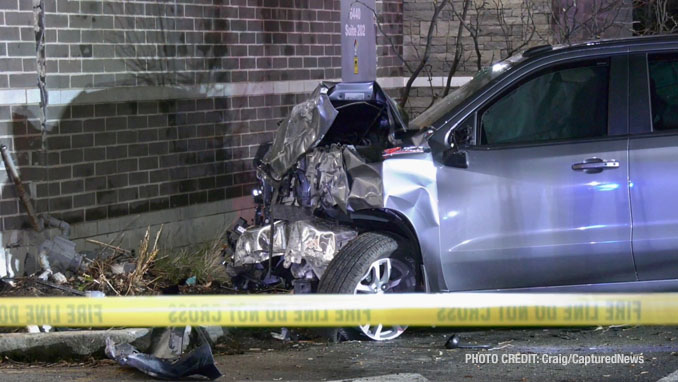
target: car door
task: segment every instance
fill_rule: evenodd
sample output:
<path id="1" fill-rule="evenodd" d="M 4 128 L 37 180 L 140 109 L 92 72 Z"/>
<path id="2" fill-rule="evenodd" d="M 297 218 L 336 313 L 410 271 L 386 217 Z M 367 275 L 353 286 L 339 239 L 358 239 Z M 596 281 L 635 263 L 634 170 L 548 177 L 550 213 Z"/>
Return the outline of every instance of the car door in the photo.
<path id="1" fill-rule="evenodd" d="M 633 250 L 640 280 L 678 279 L 678 204 L 677 200 L 678 180 L 678 55 L 674 51 L 669 53 L 655 53 L 634 55 L 630 60 L 634 68 L 633 73 L 638 73 L 631 80 L 632 97 L 631 130 L 633 134 L 630 140 L 630 193 L 633 222 Z"/>
<path id="2" fill-rule="evenodd" d="M 441 262 L 446 285 L 452 290 L 534 287 L 629 281 L 636 280 L 631 249 L 631 222 L 627 182 L 626 87 L 627 56 L 623 55 L 555 64 L 523 76 L 519 81 L 493 96 L 467 117 L 453 132 L 467 156 L 467 168 L 441 166 L 437 173 L 439 198 Z M 609 92 L 616 87 L 620 92 Z"/>

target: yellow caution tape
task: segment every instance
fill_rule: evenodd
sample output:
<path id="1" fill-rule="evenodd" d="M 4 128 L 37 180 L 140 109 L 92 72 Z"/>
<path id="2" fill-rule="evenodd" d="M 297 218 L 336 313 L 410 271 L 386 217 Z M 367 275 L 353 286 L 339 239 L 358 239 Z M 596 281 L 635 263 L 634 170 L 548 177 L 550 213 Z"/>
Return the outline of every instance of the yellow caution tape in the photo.
<path id="1" fill-rule="evenodd" d="M 122 297 L 88 298 L 73 297 L 59 298 L 0 298 L 0 326 L 46 325 L 72 327 L 89 327 L 136 326 L 141 327 L 194 325 L 215 326 L 266 327 L 286 326 L 297 327 L 341 327 L 368 324 L 427 326 L 583 326 L 620 324 L 661 325 L 678 325 L 678 293 L 642 294 L 516 294 L 494 293 L 453 293 L 447 294 L 323 295 L 246 295 Z"/>

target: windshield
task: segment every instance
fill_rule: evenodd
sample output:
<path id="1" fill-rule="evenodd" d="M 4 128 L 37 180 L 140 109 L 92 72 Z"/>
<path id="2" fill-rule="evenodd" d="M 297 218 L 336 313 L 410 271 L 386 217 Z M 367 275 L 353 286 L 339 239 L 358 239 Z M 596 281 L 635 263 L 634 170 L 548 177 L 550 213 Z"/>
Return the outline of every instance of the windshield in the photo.
<path id="1" fill-rule="evenodd" d="M 472 80 L 457 89 L 442 99 L 411 121 L 409 125 L 409 129 L 420 129 L 428 127 L 440 119 L 470 96 L 484 87 L 493 80 L 507 72 L 516 64 L 523 60 L 522 55 L 516 55 L 505 60 L 484 68 L 475 74 Z"/>

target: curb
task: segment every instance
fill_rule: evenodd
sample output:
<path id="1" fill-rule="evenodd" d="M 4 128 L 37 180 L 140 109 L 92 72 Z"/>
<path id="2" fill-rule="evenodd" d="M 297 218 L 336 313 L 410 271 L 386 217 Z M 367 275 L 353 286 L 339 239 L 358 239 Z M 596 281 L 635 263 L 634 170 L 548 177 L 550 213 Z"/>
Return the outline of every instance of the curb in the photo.
<path id="1" fill-rule="evenodd" d="M 678 369 L 670 374 L 658 380 L 657 382 L 678 382 Z"/>
<path id="2" fill-rule="evenodd" d="M 330 382 L 428 382 L 429 380 L 420 374 L 414 373 L 399 373 L 397 374 L 392 374 L 369 377 L 354 378 L 341 380 L 329 381 Z"/>
<path id="3" fill-rule="evenodd" d="M 150 345 L 150 337 L 151 329 L 141 328 L 133 328 L 131 329 L 99 330 L 84 330 L 41 333 L 16 333 L 0 334 L 0 356 L 5 357 L 18 361 L 42 361 L 47 362 L 68 359 L 74 359 L 95 356 L 104 357 L 105 339 L 110 336 L 116 343 L 130 343 L 144 352 Z"/>

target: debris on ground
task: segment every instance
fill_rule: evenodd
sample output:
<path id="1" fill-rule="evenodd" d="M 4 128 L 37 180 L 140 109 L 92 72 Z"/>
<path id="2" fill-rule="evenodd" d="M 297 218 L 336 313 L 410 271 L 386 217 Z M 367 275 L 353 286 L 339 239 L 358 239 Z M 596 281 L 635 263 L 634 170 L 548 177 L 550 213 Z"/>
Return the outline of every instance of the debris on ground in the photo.
<path id="1" fill-rule="evenodd" d="M 450 349 L 483 349 L 485 350 L 493 348 L 491 345 L 483 345 L 469 344 L 462 342 L 461 338 L 456 334 L 452 334 L 445 344 L 445 348 Z"/>
<path id="2" fill-rule="evenodd" d="M 108 357 L 114 360 L 123 366 L 128 366 L 136 369 L 154 378 L 169 379 L 173 379 L 184 378 L 195 375 L 201 375 L 212 380 L 216 379 L 222 376 L 221 372 L 216 368 L 209 340 L 203 330 L 196 330 L 194 336 L 197 340 L 196 348 L 188 353 L 174 359 L 162 358 L 140 352 L 133 346 L 129 344 L 122 344 L 116 345 L 114 341 L 109 338 L 106 341 L 106 347 L 105 352 Z"/>
<path id="3" fill-rule="evenodd" d="M 77 281 L 82 289 L 97 291 L 110 295 L 123 296 L 145 294 L 157 294 L 158 282 L 161 278 L 152 271 L 160 252 L 160 243 L 163 227 L 161 226 L 155 233 L 153 239 L 150 227 L 146 231 L 137 251 L 124 250 L 111 243 L 99 243 L 104 250 L 99 257 L 92 261 L 85 271 L 76 276 Z"/>
<path id="4" fill-rule="evenodd" d="M 64 284 L 68 281 L 65 275 L 60 272 L 59 272 L 52 274 L 52 278 L 56 284 Z"/>
<path id="5" fill-rule="evenodd" d="M 189 326 L 185 327 L 157 328 L 152 329 L 151 344 L 149 350 L 149 354 L 156 357 L 166 359 L 180 357 L 188 348 L 191 341 L 192 327 Z"/>
<path id="6" fill-rule="evenodd" d="M 270 333 L 272 338 L 282 341 L 299 341 L 300 337 L 299 333 L 288 328 L 284 327 L 282 328 L 281 328 L 280 332 L 272 332 Z"/>
<path id="7" fill-rule="evenodd" d="M 83 256 L 79 254 L 75 251 L 76 244 L 63 236 L 57 236 L 52 239 L 44 241 L 40 246 L 39 251 L 41 262 L 44 257 L 48 258 L 50 267 L 53 271 L 60 272 L 64 272 L 68 271 L 72 272 L 76 272 L 80 271 L 83 264 Z"/>

